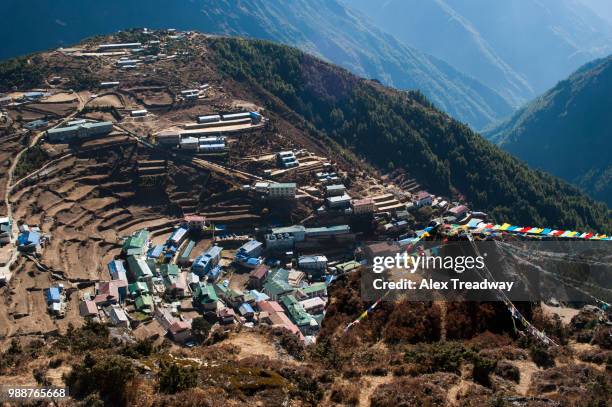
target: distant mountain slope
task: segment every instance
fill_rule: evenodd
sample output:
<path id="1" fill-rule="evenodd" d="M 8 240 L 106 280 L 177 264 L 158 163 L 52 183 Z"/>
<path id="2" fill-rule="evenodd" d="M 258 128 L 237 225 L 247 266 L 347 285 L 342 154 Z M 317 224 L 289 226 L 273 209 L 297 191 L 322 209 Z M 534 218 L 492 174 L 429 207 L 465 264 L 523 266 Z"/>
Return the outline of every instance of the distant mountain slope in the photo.
<path id="1" fill-rule="evenodd" d="M 532 166 L 546 170 L 579 186 L 590 193 L 594 198 L 605 201 L 612 207 L 612 56 L 585 65 L 567 79 L 560 82 L 555 87 L 524 107 L 504 123 L 487 133 L 488 137 L 509 152 L 524 160 Z"/>
<path id="2" fill-rule="evenodd" d="M 612 3 L 608 0 L 580 0 L 580 2 L 586 5 L 602 18 L 607 20 L 608 22 L 612 24 Z"/>
<path id="3" fill-rule="evenodd" d="M 87 36 L 112 32 L 129 27 L 144 26 L 155 28 L 172 27 L 267 39 L 295 46 L 342 66 L 361 76 L 378 79 L 383 83 L 402 89 L 419 89 L 439 107 L 454 117 L 479 129 L 510 114 L 515 104 L 472 77 L 464 74 L 441 60 L 411 48 L 379 30 L 361 16 L 335 0 L 133 0 L 129 1 L 109 0 L 102 2 L 91 0 L 9 0 L 4 6 L 5 15 L 11 16 L 0 29 L 3 37 L 8 39 L 0 50 L 0 59 L 75 42 Z"/>
<path id="4" fill-rule="evenodd" d="M 347 0 L 347 3 L 367 14 L 381 27 L 407 44 L 444 60 L 515 101 L 525 101 L 546 90 L 586 62 L 612 52 L 612 26 L 580 1 L 590 0 L 523 0 L 501 1 L 479 0 L 387 0 L 380 2 L 365 0 Z"/>
<path id="5" fill-rule="evenodd" d="M 316 59 L 294 49 L 260 41 L 250 41 L 231 38 L 210 38 L 207 42 L 218 69 L 248 93 L 266 101 L 269 110 L 300 123 L 311 136 L 323 139 L 328 136 L 384 170 L 403 168 L 433 191 L 448 194 L 454 191 L 462 193 L 478 208 L 489 212 L 499 220 L 510 220 L 518 224 L 537 225 L 564 228 L 591 228 L 611 232 L 611 216 L 605 205 L 593 201 L 565 182 L 542 172 L 532 170 L 453 119 L 435 109 L 421 94 L 414 92 L 399 92 L 371 81 L 359 79 L 344 70 Z"/>

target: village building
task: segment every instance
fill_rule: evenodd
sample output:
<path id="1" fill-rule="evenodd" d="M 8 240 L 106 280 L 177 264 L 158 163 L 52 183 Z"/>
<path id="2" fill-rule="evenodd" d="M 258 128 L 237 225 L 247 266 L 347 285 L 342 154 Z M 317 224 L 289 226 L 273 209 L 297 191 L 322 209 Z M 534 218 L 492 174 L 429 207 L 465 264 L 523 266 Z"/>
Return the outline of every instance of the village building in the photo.
<path id="1" fill-rule="evenodd" d="M 314 298 L 309 298 L 305 300 L 299 301 L 300 305 L 303 307 L 306 312 L 312 315 L 320 314 L 324 312 L 324 310 L 326 303 L 324 300 L 319 297 L 312 297 Z"/>
<path id="2" fill-rule="evenodd" d="M 263 264 L 261 264 L 254 269 L 254 270 L 250 272 L 249 277 L 249 287 L 254 289 L 261 290 L 268 275 L 269 271 L 269 267 Z"/>
<path id="3" fill-rule="evenodd" d="M 300 330 L 302 333 L 307 334 L 317 331 L 319 327 L 317 323 L 310 314 L 307 313 L 302 306 L 293 295 L 285 295 L 280 300 L 280 302 L 290 318 Z"/>
<path id="4" fill-rule="evenodd" d="M 135 308 L 139 311 L 147 314 L 153 312 L 154 308 L 154 304 L 153 299 L 150 294 L 142 294 L 136 298 L 134 302 Z"/>
<path id="5" fill-rule="evenodd" d="M 371 262 L 376 257 L 383 257 L 390 256 L 394 255 L 400 251 L 400 245 L 396 242 L 386 242 L 381 242 L 369 244 L 364 245 L 362 249 L 365 256 Z"/>
<path id="6" fill-rule="evenodd" d="M 300 256 L 298 259 L 298 267 L 303 270 L 311 276 L 316 275 L 320 276 L 324 273 L 327 267 L 328 260 L 326 256 L 320 255 L 310 255 L 308 256 Z"/>
<path id="7" fill-rule="evenodd" d="M 448 213 L 452 216 L 459 220 L 464 218 L 467 214 L 469 210 L 467 206 L 463 205 L 457 205 L 448 210 Z"/>
<path id="8" fill-rule="evenodd" d="M 287 280 L 288 284 L 294 287 L 301 287 L 302 283 L 304 282 L 306 278 L 306 274 L 300 271 L 296 270 L 293 270 L 289 271 Z"/>
<path id="9" fill-rule="evenodd" d="M 124 242 L 122 248 L 123 253 L 127 256 L 140 255 L 144 255 L 146 251 L 148 245 L 149 237 L 149 233 L 145 228 L 136 232 L 127 238 Z"/>
<path id="10" fill-rule="evenodd" d="M 252 297 L 255 304 L 261 301 L 267 301 L 270 299 L 269 296 L 264 293 L 260 292 L 259 290 L 253 289 L 249 291 L 249 293 Z"/>
<path id="11" fill-rule="evenodd" d="M 433 196 L 426 191 L 418 191 L 414 198 L 414 203 L 416 207 L 428 206 L 432 205 L 433 200 Z"/>
<path id="12" fill-rule="evenodd" d="M 130 326 L 129 320 L 126 313 L 121 307 L 115 305 L 108 308 L 108 314 L 111 324 L 118 327 L 129 328 Z"/>
<path id="13" fill-rule="evenodd" d="M 336 184 L 332 185 L 329 185 L 325 187 L 325 192 L 327 197 L 341 196 L 345 194 L 346 190 L 345 186 L 341 184 Z"/>
<path id="14" fill-rule="evenodd" d="M 236 321 L 236 315 L 233 309 L 229 308 L 222 308 L 217 311 L 217 316 L 221 325 L 225 325 L 234 324 Z"/>
<path id="15" fill-rule="evenodd" d="M 130 116 L 133 117 L 143 117 L 147 115 L 148 113 L 149 112 L 145 109 L 141 109 L 137 110 L 134 110 L 130 112 Z M 129 62 L 139 62 L 137 61 L 121 61 L 118 63 L 129 64 L 131 63 Z"/>
<path id="16" fill-rule="evenodd" d="M 216 245 L 211 247 L 195 259 L 193 263 L 191 268 L 192 272 L 196 273 L 201 277 L 205 275 L 215 266 L 220 262 L 221 256 L 222 248 Z"/>
<path id="17" fill-rule="evenodd" d="M 153 273 L 146 261 L 142 258 L 131 255 L 127 257 L 127 261 L 129 270 L 129 276 L 131 281 L 140 281 L 149 280 L 153 278 Z"/>
<path id="18" fill-rule="evenodd" d="M 127 273 L 124 264 L 123 260 L 111 260 L 107 265 L 107 266 L 111 280 L 122 280 L 127 281 Z"/>
<path id="19" fill-rule="evenodd" d="M 293 248 L 296 242 L 304 241 L 306 233 L 306 227 L 300 225 L 286 227 L 272 228 L 270 233 L 265 236 L 266 247 L 270 250 L 284 250 Z"/>
<path id="20" fill-rule="evenodd" d="M 360 263 L 354 260 L 352 260 L 347 262 L 338 264 L 334 267 L 336 270 L 336 274 L 344 274 L 358 269 L 362 266 L 361 265 Z"/>
<path id="21" fill-rule="evenodd" d="M 93 300 L 97 306 L 102 307 L 122 302 L 127 297 L 128 291 L 128 285 L 126 280 L 112 280 L 105 282 L 99 282 L 95 284 L 95 296 Z"/>
<path id="22" fill-rule="evenodd" d="M 82 317 L 87 318 L 94 317 L 98 316 L 98 309 L 94 301 L 88 300 L 84 300 L 79 303 L 79 312 Z"/>
<path id="23" fill-rule="evenodd" d="M 149 294 L 150 292 L 149 288 L 146 282 L 142 281 L 138 281 L 127 285 L 128 291 L 131 297 L 136 297 L 143 294 Z"/>
<path id="24" fill-rule="evenodd" d="M 322 297 L 327 297 L 327 286 L 325 282 L 318 282 L 302 288 L 299 291 L 300 296 L 307 298 Z"/>
<path id="25" fill-rule="evenodd" d="M 252 307 L 249 303 L 243 303 L 239 308 L 239 312 L 241 316 L 248 320 L 251 320 L 254 316 L 254 311 Z"/>
<path id="26" fill-rule="evenodd" d="M 284 269 L 280 269 L 271 272 L 263 287 L 264 293 L 268 295 L 272 300 L 277 300 L 284 295 L 294 292 L 295 288 L 291 286 L 288 282 L 288 278 L 289 272 Z"/>
<path id="27" fill-rule="evenodd" d="M 273 184 L 270 184 L 268 190 L 269 198 L 274 199 L 291 199 L 295 198 L 296 190 L 297 186 L 296 183 L 277 183 Z"/>
<path id="28" fill-rule="evenodd" d="M 345 193 L 341 195 L 333 196 L 326 198 L 326 200 L 327 206 L 331 209 L 344 209 L 349 207 L 351 202 L 351 197 L 347 194 Z"/>
<path id="29" fill-rule="evenodd" d="M 10 242 L 12 238 L 12 222 L 11 218 L 7 217 L 0 217 L 0 244 L 4 244 Z"/>
<path id="30" fill-rule="evenodd" d="M 191 327 L 191 323 L 179 319 L 173 316 L 171 311 L 168 308 L 164 307 L 155 309 L 154 316 L 163 328 L 167 331 L 169 336 L 176 342 L 180 343 L 184 343 L 188 341 L 192 338 Z"/>
<path id="31" fill-rule="evenodd" d="M 36 231 L 26 231 L 21 233 L 20 233 L 17 239 L 17 243 L 19 251 L 28 252 L 36 252 L 40 250 L 41 237 L 40 232 Z"/>
<path id="32" fill-rule="evenodd" d="M 352 200 L 352 206 L 353 212 L 355 215 L 372 214 L 375 210 L 375 203 L 373 199 L 369 198 L 362 199 Z"/>
<path id="33" fill-rule="evenodd" d="M 194 291 L 193 296 L 194 305 L 201 308 L 206 311 L 217 311 L 217 304 L 219 300 L 214 286 L 212 284 L 200 283 Z"/>
<path id="34" fill-rule="evenodd" d="M 61 143 L 70 141 L 74 139 L 81 139 L 105 135 L 109 134 L 113 130 L 113 126 L 112 122 L 79 122 L 65 127 L 61 127 L 49 129 L 46 133 L 47 137 L 50 142 L 57 142 Z"/>

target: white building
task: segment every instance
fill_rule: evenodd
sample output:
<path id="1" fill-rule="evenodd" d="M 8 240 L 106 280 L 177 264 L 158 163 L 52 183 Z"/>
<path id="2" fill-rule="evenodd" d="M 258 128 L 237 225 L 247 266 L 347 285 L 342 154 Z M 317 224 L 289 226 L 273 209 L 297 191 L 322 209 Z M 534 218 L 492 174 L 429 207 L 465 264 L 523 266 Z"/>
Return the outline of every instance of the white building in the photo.
<path id="1" fill-rule="evenodd" d="M 130 112 L 131 117 L 143 117 L 147 115 L 148 113 L 149 112 L 145 109 L 141 109 L 139 110 L 134 110 Z"/>
<path id="2" fill-rule="evenodd" d="M 352 203 L 353 213 L 357 215 L 364 214 L 373 213 L 375 209 L 375 203 L 373 199 L 369 198 L 363 198 L 365 199 L 353 200 Z"/>
<path id="3" fill-rule="evenodd" d="M 332 209 L 340 209 L 349 207 L 351 202 L 351 198 L 348 194 L 344 194 L 340 196 L 336 196 L 328 197 L 326 200 L 328 207 Z"/>
<path id="4" fill-rule="evenodd" d="M 269 189 L 269 197 L 273 199 L 285 199 L 289 198 L 291 199 L 295 198 L 296 190 L 297 186 L 296 183 L 280 183 L 276 184 L 270 184 Z"/>
<path id="5" fill-rule="evenodd" d="M 298 268 L 309 271 L 323 271 L 326 269 L 328 261 L 327 257 L 322 255 L 313 255 L 309 256 L 300 256 L 298 260 Z"/>

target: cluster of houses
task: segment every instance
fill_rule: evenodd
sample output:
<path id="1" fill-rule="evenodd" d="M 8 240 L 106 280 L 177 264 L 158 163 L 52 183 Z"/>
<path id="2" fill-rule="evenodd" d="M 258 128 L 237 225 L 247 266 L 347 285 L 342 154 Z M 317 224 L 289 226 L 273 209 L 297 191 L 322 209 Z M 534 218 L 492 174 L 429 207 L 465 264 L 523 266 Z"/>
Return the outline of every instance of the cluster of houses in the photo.
<path id="1" fill-rule="evenodd" d="M 323 318 L 327 297 L 327 286 L 325 275 L 328 268 L 328 259 L 321 255 L 300 256 L 293 263 L 281 264 L 275 255 L 278 246 L 250 239 L 236 249 L 232 259 L 222 262 L 224 248 L 214 243 L 192 259 L 193 251 L 204 227 L 204 218 L 195 215 L 186 217 L 169 235 L 164 244 L 153 245 L 148 230 L 140 230 L 127 237 L 123 243 L 121 255 L 109 262 L 107 266 L 110 280 L 96 283 L 93 292 L 86 294 L 78 306 L 82 317 L 98 319 L 116 326 L 128 328 L 136 326 L 144 321 L 157 320 L 173 340 L 183 343 L 191 340 L 191 324 L 195 315 L 200 315 L 223 329 L 231 328 L 237 324 L 257 325 L 261 323 L 285 328 L 305 340 L 313 340 Z M 237 272 L 248 273 L 248 282 L 235 288 L 226 277 L 229 265 Z M 332 229 L 312 228 L 303 231 L 303 238 L 322 235 L 338 233 Z"/>
<path id="2" fill-rule="evenodd" d="M 226 137 L 222 136 L 223 133 L 239 130 L 234 127 L 240 125 L 248 125 L 255 126 L 262 122 L 263 118 L 261 114 L 257 112 L 252 111 L 250 112 L 240 112 L 224 114 L 217 114 L 198 116 L 196 123 L 186 124 L 182 130 L 165 130 L 160 132 L 155 135 L 155 139 L 157 144 L 172 148 L 179 148 L 188 152 L 205 154 L 208 153 L 218 153 L 227 151 L 227 144 Z M 248 130 L 248 127 L 243 128 Z"/>

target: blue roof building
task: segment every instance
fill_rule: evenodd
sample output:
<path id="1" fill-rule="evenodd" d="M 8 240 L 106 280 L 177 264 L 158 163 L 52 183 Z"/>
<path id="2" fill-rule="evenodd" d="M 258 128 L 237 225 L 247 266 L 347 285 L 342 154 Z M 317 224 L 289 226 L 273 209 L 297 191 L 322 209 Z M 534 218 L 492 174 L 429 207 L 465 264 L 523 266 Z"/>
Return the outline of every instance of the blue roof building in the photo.
<path id="1" fill-rule="evenodd" d="M 57 303 L 61 302 L 61 298 L 60 291 L 58 287 L 50 287 L 47 292 L 47 302 L 50 303 Z"/>
<path id="2" fill-rule="evenodd" d="M 31 231 L 27 231 L 29 232 L 24 232 L 20 234 L 17 241 L 19 246 L 20 250 L 29 250 L 33 249 L 38 246 L 39 246 L 41 237 L 39 232 Z"/>
<path id="3" fill-rule="evenodd" d="M 127 281 L 127 275 L 125 267 L 123 261 L 119 260 L 114 260 L 110 262 L 107 265 L 111 279 L 112 280 L 123 280 Z"/>
<path id="4" fill-rule="evenodd" d="M 149 249 L 147 256 L 149 258 L 157 259 L 158 258 L 162 255 L 164 247 L 161 245 L 157 245 Z"/>
<path id="5" fill-rule="evenodd" d="M 243 303 L 239 308 L 239 311 L 241 315 L 247 318 L 251 317 L 254 315 L 254 311 L 251 305 L 247 303 Z"/>
<path id="6" fill-rule="evenodd" d="M 205 252 L 201 255 L 196 258 L 192 265 L 192 271 L 200 276 L 207 274 L 211 269 L 219 263 L 221 256 L 222 248 L 218 246 L 212 246 Z"/>
<path id="7" fill-rule="evenodd" d="M 220 266 L 218 265 L 214 267 L 208 272 L 207 277 L 208 281 L 212 283 L 216 282 L 220 275 L 222 270 Z"/>

